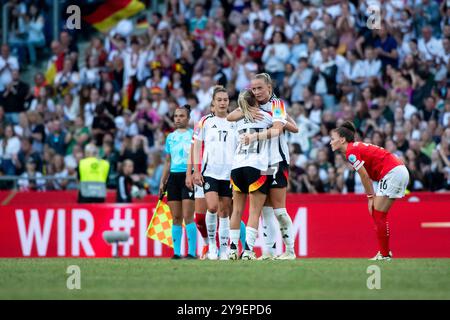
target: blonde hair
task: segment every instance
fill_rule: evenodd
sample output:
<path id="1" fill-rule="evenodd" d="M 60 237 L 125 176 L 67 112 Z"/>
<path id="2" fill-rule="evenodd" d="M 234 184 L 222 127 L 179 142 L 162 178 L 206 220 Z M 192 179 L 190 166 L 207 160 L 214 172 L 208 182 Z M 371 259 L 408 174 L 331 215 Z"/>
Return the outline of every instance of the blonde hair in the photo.
<path id="1" fill-rule="evenodd" d="M 266 85 L 270 86 L 270 95 L 274 94 L 273 93 L 273 82 L 271 76 L 267 73 L 259 73 L 254 76 L 253 79 L 263 80 Z"/>
<path id="2" fill-rule="evenodd" d="M 238 101 L 238 105 L 246 119 L 252 121 L 250 122 L 254 122 L 254 119 L 249 110 L 249 107 L 253 107 L 257 105 L 257 101 L 252 91 L 250 90 L 244 90 L 239 94 Z"/>

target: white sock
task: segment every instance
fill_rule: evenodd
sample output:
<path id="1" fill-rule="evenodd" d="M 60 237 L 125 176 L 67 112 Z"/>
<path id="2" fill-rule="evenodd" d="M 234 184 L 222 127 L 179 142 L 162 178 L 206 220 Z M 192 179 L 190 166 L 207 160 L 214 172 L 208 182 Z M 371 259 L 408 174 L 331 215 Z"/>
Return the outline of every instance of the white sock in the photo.
<path id="1" fill-rule="evenodd" d="M 219 218 L 219 238 L 220 248 L 221 252 L 227 252 L 230 230 L 230 222 L 228 217 L 224 218 Z"/>
<path id="2" fill-rule="evenodd" d="M 212 213 L 208 211 L 207 210 L 205 218 L 205 222 L 207 229 L 208 236 L 209 242 L 209 247 L 212 248 L 216 248 L 216 240 L 217 220 L 217 213 Z"/>
<path id="3" fill-rule="evenodd" d="M 265 247 L 264 245 L 265 250 L 264 250 L 266 254 L 275 255 L 276 253 L 276 238 L 277 226 L 273 208 L 271 207 L 264 206 L 262 210 L 263 221 L 262 221 L 264 241 Z"/>
<path id="4" fill-rule="evenodd" d="M 252 251 L 255 244 L 258 232 L 259 231 L 255 229 L 247 226 L 246 229 L 246 245 L 247 245 L 249 250 Z"/>
<path id="5" fill-rule="evenodd" d="M 229 230 L 230 240 L 230 249 L 232 250 L 236 250 L 238 249 L 238 245 L 240 237 L 240 228 L 236 229 L 231 229 Z"/>
<path id="6" fill-rule="evenodd" d="M 295 239 L 293 237 L 292 230 L 293 224 L 291 219 L 287 212 L 286 208 L 279 208 L 274 210 L 275 215 L 279 223 L 280 227 L 280 229 L 283 241 L 286 247 L 286 251 L 289 252 L 294 253 L 294 243 Z"/>

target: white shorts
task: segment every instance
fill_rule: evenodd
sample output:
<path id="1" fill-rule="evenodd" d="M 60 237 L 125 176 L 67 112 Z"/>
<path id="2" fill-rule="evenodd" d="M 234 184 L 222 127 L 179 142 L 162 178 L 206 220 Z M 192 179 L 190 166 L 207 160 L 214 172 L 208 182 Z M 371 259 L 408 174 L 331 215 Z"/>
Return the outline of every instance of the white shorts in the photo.
<path id="1" fill-rule="evenodd" d="M 406 189 L 409 182 L 409 173 L 407 169 L 404 165 L 400 165 L 395 167 L 386 174 L 378 183 L 377 189 L 376 196 L 386 196 L 390 198 L 402 198 L 405 194 Z"/>
<path id="2" fill-rule="evenodd" d="M 203 188 L 194 184 L 194 198 L 197 199 L 201 198 L 205 198 L 204 193 L 204 192 Z"/>

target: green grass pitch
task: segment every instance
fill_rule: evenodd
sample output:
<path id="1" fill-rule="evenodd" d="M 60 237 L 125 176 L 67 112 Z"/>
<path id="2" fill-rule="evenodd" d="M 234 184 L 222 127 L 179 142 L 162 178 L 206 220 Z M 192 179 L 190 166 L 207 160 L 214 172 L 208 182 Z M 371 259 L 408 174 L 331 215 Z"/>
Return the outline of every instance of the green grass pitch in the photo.
<path id="1" fill-rule="evenodd" d="M 0 259 L 0 299 L 186 299 L 317 299 L 450 299 L 450 259 L 395 259 L 390 262 L 374 262 L 363 259 L 299 259 L 295 261 L 203 261 L 159 259 Z M 66 283 L 70 274 L 65 273 L 70 265 L 79 265 L 81 290 L 69 290 Z M 381 289 L 368 290 L 367 279 L 372 275 L 367 273 L 367 268 L 371 265 L 380 266 L 381 278 Z"/>

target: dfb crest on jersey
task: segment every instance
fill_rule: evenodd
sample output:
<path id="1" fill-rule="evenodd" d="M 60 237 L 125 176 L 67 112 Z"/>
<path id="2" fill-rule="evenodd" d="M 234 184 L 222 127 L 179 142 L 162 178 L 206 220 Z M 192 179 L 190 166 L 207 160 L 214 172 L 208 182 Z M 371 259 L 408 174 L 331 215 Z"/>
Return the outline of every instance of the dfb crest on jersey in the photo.
<path id="1" fill-rule="evenodd" d="M 357 159 L 355 155 L 354 154 L 350 154 L 348 157 L 349 162 L 354 163 Z"/>
<path id="2" fill-rule="evenodd" d="M 205 190 L 209 190 L 210 189 L 210 185 L 207 181 L 204 185 Z"/>

